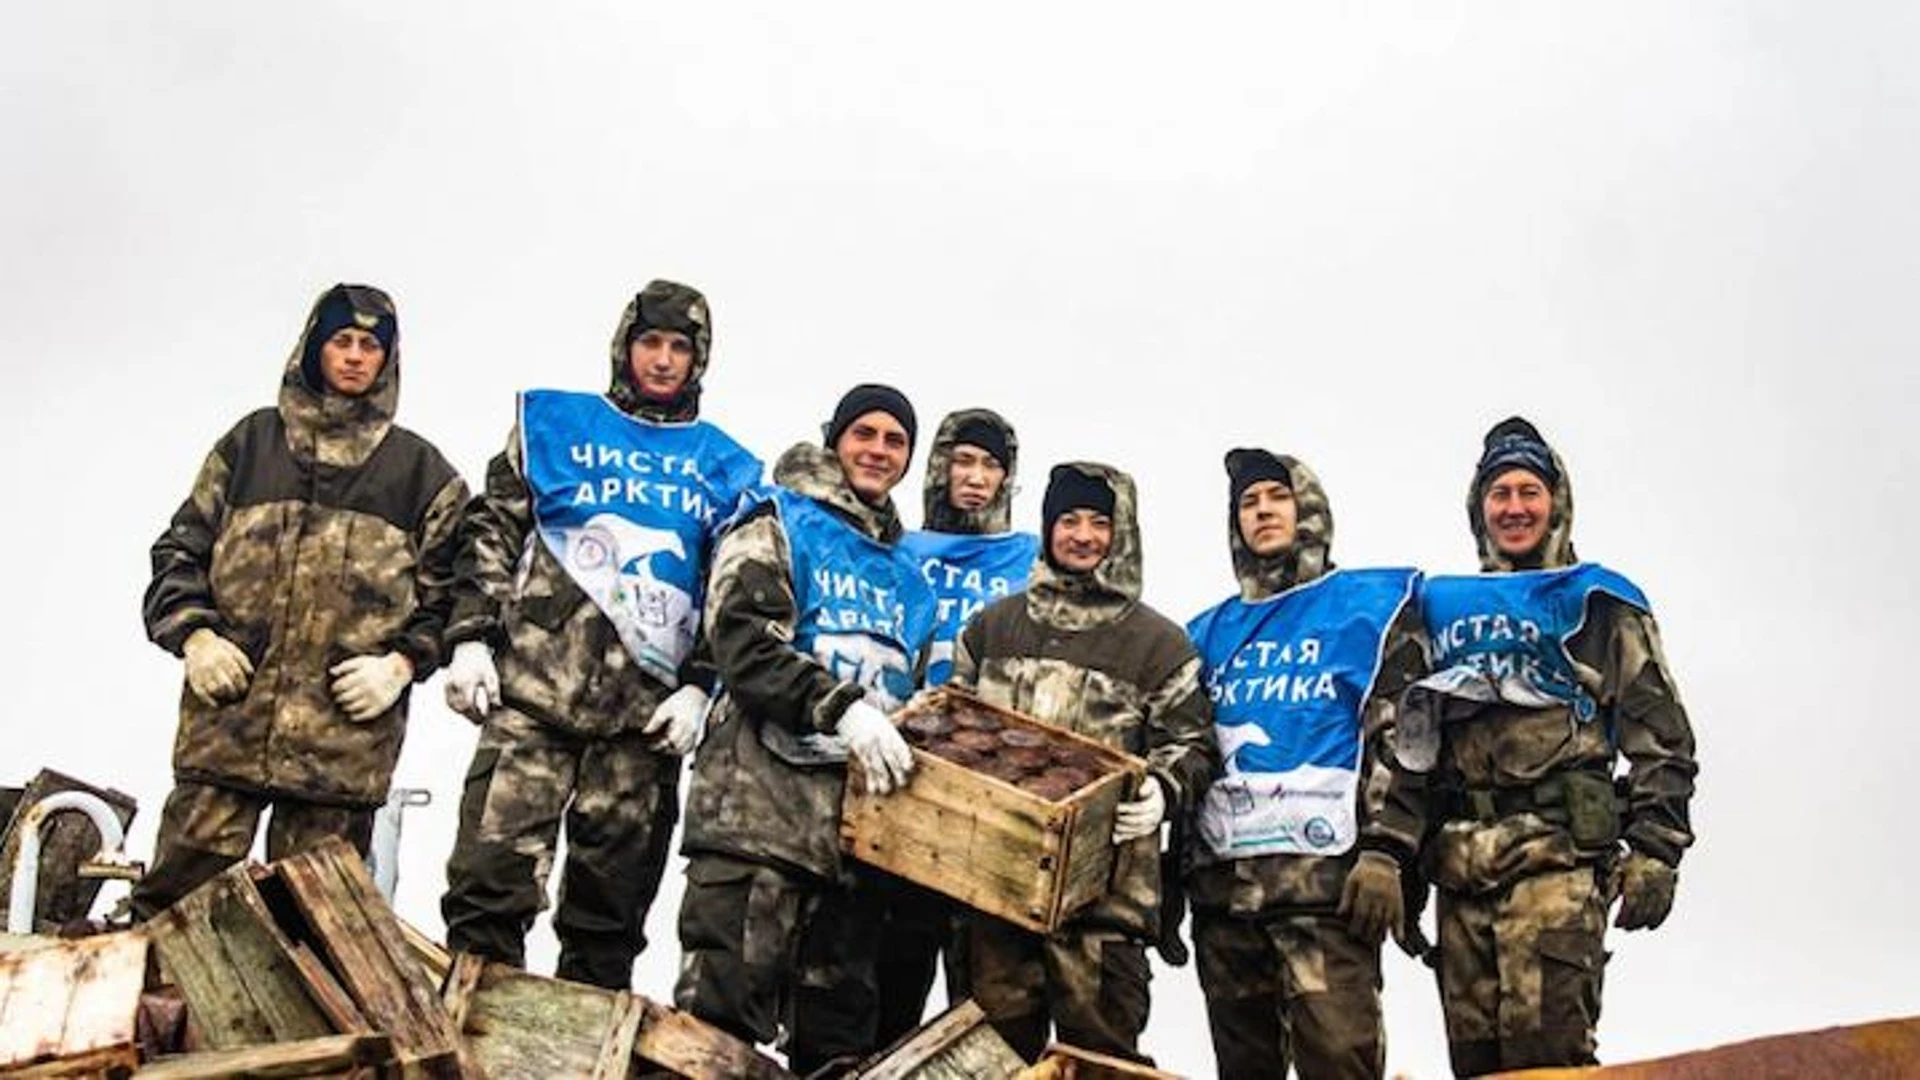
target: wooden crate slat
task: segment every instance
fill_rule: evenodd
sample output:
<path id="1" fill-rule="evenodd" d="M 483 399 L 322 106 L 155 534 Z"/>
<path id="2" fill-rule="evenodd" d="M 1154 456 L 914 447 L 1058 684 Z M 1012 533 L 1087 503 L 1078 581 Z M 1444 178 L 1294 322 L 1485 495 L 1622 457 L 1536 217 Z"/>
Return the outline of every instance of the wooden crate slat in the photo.
<path id="1" fill-rule="evenodd" d="M 985 1018 L 983 1011 L 972 1000 L 963 1001 L 885 1051 L 878 1061 L 867 1063 L 855 1074 L 856 1080 L 1004 1080 L 1015 1075 L 1026 1064 Z"/>
<path id="2" fill-rule="evenodd" d="M 690 1015 L 643 997 L 638 998 L 644 1015 L 634 1046 L 635 1057 L 646 1064 L 666 1069 L 692 1080 L 772 1080 L 793 1075 L 757 1052 L 751 1045 Z"/>
<path id="3" fill-rule="evenodd" d="M 533 975 L 502 964 L 482 963 L 467 999 L 463 1034 L 480 1065 L 493 1080 L 544 1080 L 549 1077 L 591 1075 L 598 1063 L 602 1045 L 617 1019 L 615 991 Z M 456 962 L 455 973 L 464 975 L 479 959 L 462 955 Z"/>
<path id="4" fill-rule="evenodd" d="M 153 1063 L 135 1073 L 136 1080 L 213 1080 L 234 1077 L 306 1077 L 386 1064 L 394 1060 L 391 1039 L 384 1035 L 359 1034 L 334 1036 L 168 1057 Z"/>

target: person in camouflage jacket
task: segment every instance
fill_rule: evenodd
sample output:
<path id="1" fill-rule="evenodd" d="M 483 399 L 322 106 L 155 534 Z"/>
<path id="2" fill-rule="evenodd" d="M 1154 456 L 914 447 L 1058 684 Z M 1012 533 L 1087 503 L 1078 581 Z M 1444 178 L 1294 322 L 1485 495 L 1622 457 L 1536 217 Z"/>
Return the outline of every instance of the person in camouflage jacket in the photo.
<path id="1" fill-rule="evenodd" d="M 1162 886 L 1159 825 L 1169 816 L 1184 817 L 1213 774 L 1215 758 L 1198 656 L 1180 628 L 1141 601 L 1142 561 L 1133 482 L 1124 472 L 1098 463 L 1070 463 L 1054 467 L 1043 504 L 1042 550 L 1026 589 L 990 605 L 969 622 L 957 643 L 952 682 L 990 701 L 1147 759 L 1150 774 L 1134 798 L 1121 804 L 1114 837 L 1117 848 L 1112 891 L 1050 934 L 1040 935 L 976 912 L 968 915 L 969 985 L 976 1001 L 1014 1049 L 1031 1061 L 1043 1049 L 1050 1025 L 1062 1040 L 1092 1050 L 1139 1059 L 1137 1040 L 1147 1021 L 1150 971 L 1146 948 L 1160 938 Z"/>
<path id="2" fill-rule="evenodd" d="M 610 388 L 601 396 L 554 391 L 525 392 L 507 446 L 488 465 L 485 490 L 469 506 L 447 640 L 453 649 L 447 684 L 448 704 L 482 725 L 466 783 L 442 907 L 449 948 L 523 966 L 525 936 L 541 909 L 563 822 L 568 846 L 553 923 L 560 944 L 559 977 L 613 989 L 630 989 L 633 962 L 645 945 L 644 922 L 663 875 L 676 822 L 681 758 L 698 740 L 713 675 L 692 641 L 698 594 L 713 536 L 744 492 L 760 481 L 761 465 L 719 429 L 698 419 L 702 379 L 710 363 L 711 318 L 705 297 L 686 285 L 654 280 L 626 305 L 610 342 Z M 657 557 L 678 556 L 692 585 L 678 603 L 693 603 L 680 639 L 654 632 L 673 622 L 646 596 Z M 557 528 L 551 516 L 605 492 L 646 527 L 611 514 L 574 529 Z M 586 587 L 605 578 L 607 591 L 590 595 Z"/>
<path id="3" fill-rule="evenodd" d="M 1195 947 L 1219 1077 L 1248 1078 L 1284 1075 L 1291 1066 L 1303 1077 L 1378 1077 L 1385 1068 L 1385 1043 L 1380 1000 L 1380 944 L 1385 933 L 1404 934 L 1400 865 L 1412 865 L 1415 852 L 1378 833 L 1374 822 L 1391 782 L 1385 755 L 1401 691 L 1426 672 L 1425 649 L 1411 571 L 1339 571 L 1332 564 L 1333 517 L 1325 490 L 1310 467 L 1293 457 L 1255 449 L 1229 452 L 1228 546 L 1240 594 L 1189 624 L 1203 656 L 1222 654 L 1206 676 L 1222 748 L 1267 744 L 1267 735 L 1229 727 L 1220 701 L 1242 695 L 1265 703 L 1231 711 L 1292 727 L 1290 745 L 1309 752 L 1335 741 L 1344 764 L 1347 742 L 1335 739 L 1331 727 L 1357 724 L 1358 766 L 1353 796 L 1358 833 L 1339 854 L 1316 854 L 1333 839 L 1313 834 L 1313 827 L 1271 838 L 1216 835 L 1213 816 L 1231 821 L 1237 811 L 1256 821 L 1253 804 L 1265 795 L 1229 777 L 1212 785 L 1188 837 L 1188 896 L 1194 912 Z M 1356 653 L 1378 666 L 1336 669 L 1353 680 L 1353 703 L 1331 715 L 1317 711 L 1318 698 L 1300 693 L 1299 677 L 1276 697 L 1260 695 L 1285 675 L 1326 670 L 1334 645 L 1362 615 L 1381 617 L 1358 640 Z M 1256 658 L 1281 652 L 1309 641 L 1316 656 L 1262 666 Z M 1333 611 L 1314 605 L 1310 595 L 1328 595 Z M 1228 629 L 1258 618 L 1250 635 Z M 1304 789 L 1292 794 L 1303 798 L 1327 793 Z M 1328 621 L 1301 624 L 1324 611 Z"/>
<path id="4" fill-rule="evenodd" d="M 1572 545 L 1573 497 L 1566 466 L 1533 426 L 1517 416 L 1490 429 L 1467 496 L 1468 517 L 1484 573 L 1470 577 L 1426 579 L 1422 603 L 1436 674 L 1410 689 L 1394 743 L 1394 785 L 1379 824 L 1402 852 L 1424 843 L 1423 861 L 1438 890 L 1439 979 L 1453 1068 L 1461 1076 L 1530 1067 L 1582 1065 L 1594 1062 L 1608 909 L 1619 898 L 1616 927 L 1656 928 L 1670 912 L 1681 856 L 1694 839 L 1688 812 L 1697 770 L 1694 738 L 1647 602 L 1632 583 L 1598 565 L 1578 562 Z"/>
<path id="5" fill-rule="evenodd" d="M 341 284 L 326 290 L 315 303 L 281 378 L 278 405 L 247 415 L 216 444 L 168 528 L 154 543 L 144 614 L 149 638 L 187 661 L 173 761 L 175 784 L 164 808 L 152 867 L 133 891 L 135 916 L 148 918 L 249 853 L 261 812 L 270 807 L 267 858 L 286 858 L 337 834 L 367 854 L 375 811 L 385 800 L 407 726 L 408 688 L 438 667 L 466 485 L 432 444 L 393 422 L 400 382 L 397 317 L 390 297 L 374 287 Z"/>

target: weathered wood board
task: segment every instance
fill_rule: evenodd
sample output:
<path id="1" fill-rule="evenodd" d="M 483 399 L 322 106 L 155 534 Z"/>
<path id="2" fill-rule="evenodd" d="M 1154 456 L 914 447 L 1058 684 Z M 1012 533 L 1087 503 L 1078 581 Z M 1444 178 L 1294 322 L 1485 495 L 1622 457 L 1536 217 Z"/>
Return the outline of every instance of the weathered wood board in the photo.
<path id="1" fill-rule="evenodd" d="M 1025 1067 L 1025 1063 L 988 1022 L 979 1006 L 969 999 L 952 1008 L 886 1050 L 855 1073 L 856 1080 L 1008 1080 Z"/>
<path id="2" fill-rule="evenodd" d="M 1179 1075 L 1157 1069 L 1151 1066 L 1055 1042 L 1048 1047 L 1035 1064 L 1017 1074 L 1018 1080 L 1183 1080 Z"/>
<path id="3" fill-rule="evenodd" d="M 391 1039 L 383 1035 L 339 1035 L 320 1038 L 167 1057 L 151 1063 L 134 1074 L 135 1080 L 220 1080 L 224 1078 L 284 1078 L 332 1075 L 362 1067 L 387 1065 L 394 1060 Z"/>
<path id="4" fill-rule="evenodd" d="M 47 947 L 0 957 L 0 1076 L 123 1075 L 137 1065 L 136 1019 L 145 973 L 149 940 L 136 930 L 57 943 Z"/>

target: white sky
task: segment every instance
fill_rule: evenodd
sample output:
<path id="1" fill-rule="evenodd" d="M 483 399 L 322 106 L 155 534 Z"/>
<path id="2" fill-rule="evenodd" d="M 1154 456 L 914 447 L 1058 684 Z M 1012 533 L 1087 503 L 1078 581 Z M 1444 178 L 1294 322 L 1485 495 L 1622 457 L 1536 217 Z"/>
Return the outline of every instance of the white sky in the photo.
<path id="1" fill-rule="evenodd" d="M 1472 568 L 1460 497 L 1483 429 L 1514 410 L 1534 417 L 1571 463 L 1582 553 L 1630 574 L 1652 595 L 1701 745 L 1700 843 L 1684 865 L 1677 911 L 1660 932 L 1613 936 L 1600 1053 L 1613 1061 L 1821 1024 L 1920 1012 L 1912 835 L 1899 831 L 1920 748 L 1902 688 L 1916 642 L 1914 365 L 1920 171 L 1920 11 L 1902 4 L 1735 3 L 1147 6 L 338 3 L 63 3 L 11 5 L 0 19 L 0 452 L 10 513 L 0 561 L 14 569 L 4 622 L 6 784 L 49 765 L 128 791 L 143 803 L 134 845 L 145 854 L 166 789 L 179 663 L 145 642 L 139 616 L 147 552 L 216 436 L 272 392 L 309 301 L 334 280 L 369 280 L 395 293 L 405 337 L 402 415 L 476 481 L 505 436 L 517 387 L 603 387 L 607 339 L 624 301 L 654 275 L 696 283 L 712 297 L 717 333 L 707 413 L 768 459 L 816 427 L 851 382 L 891 380 L 913 396 L 927 430 L 949 408 L 991 404 L 1019 424 L 1029 482 L 1015 512 L 1031 528 L 1046 466 L 1067 457 L 1107 459 L 1133 472 L 1142 490 L 1149 601 L 1182 620 L 1230 591 L 1220 454 L 1243 443 L 1295 453 L 1319 469 L 1334 499 L 1338 561 Z M 472 729 L 441 706 L 437 680 L 420 695 L 398 782 L 432 789 L 436 803 L 408 817 L 400 911 L 431 932 Z M 1391 1066 L 1443 1076 L 1446 1058 L 1432 983 L 1396 955 L 1387 972 Z M 1212 1063 L 1194 974 L 1160 971 L 1145 1047 L 1169 1067 L 1206 1076 Z M 679 887 L 669 880 L 635 986 L 669 996 Z"/>

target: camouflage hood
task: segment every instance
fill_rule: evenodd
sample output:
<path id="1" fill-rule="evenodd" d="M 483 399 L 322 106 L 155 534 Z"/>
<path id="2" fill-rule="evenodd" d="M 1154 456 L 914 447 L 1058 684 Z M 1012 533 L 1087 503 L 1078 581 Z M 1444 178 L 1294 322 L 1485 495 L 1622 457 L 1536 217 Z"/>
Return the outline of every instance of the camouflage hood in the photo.
<path id="1" fill-rule="evenodd" d="M 923 528 L 943 533 L 977 535 L 1003 533 L 1011 530 L 1011 505 L 1015 490 L 1018 444 L 1012 425 L 996 413 L 986 409 L 966 409 L 951 413 L 942 420 L 930 448 L 925 475 Z M 960 511 L 948 502 L 951 461 L 954 447 L 959 443 L 955 433 L 970 423 L 983 423 L 993 426 L 1003 434 L 1007 445 L 1006 478 L 995 498 L 977 511 Z"/>
<path id="2" fill-rule="evenodd" d="M 1478 550 L 1482 571 L 1489 572 L 1558 568 L 1574 565 L 1578 560 L 1571 538 L 1574 516 L 1574 505 L 1570 476 L 1559 453 L 1549 446 L 1548 453 L 1558 474 L 1554 484 L 1548 530 L 1538 550 L 1527 558 L 1515 559 L 1500 552 L 1487 532 L 1482 511 L 1483 479 L 1477 466 L 1466 497 L 1468 520 Z M 1503 425 L 1496 425 L 1495 432 Z"/>
<path id="3" fill-rule="evenodd" d="M 1089 573 L 1069 573 L 1054 567 L 1047 555 L 1050 539 L 1047 523 L 1042 522 L 1041 555 L 1036 559 L 1025 596 L 1028 613 L 1034 620 L 1057 629 L 1075 631 L 1119 620 L 1139 602 L 1142 591 L 1143 560 L 1135 488 L 1129 475 L 1109 465 L 1073 461 L 1066 466 L 1106 483 L 1114 493 L 1113 542 L 1105 559 Z"/>
<path id="4" fill-rule="evenodd" d="M 344 297 L 357 315 L 398 320 L 391 297 L 376 287 L 338 283 L 316 298 L 300 336 L 284 368 L 278 399 L 278 410 L 284 424 L 288 445 L 297 460 L 336 466 L 356 466 L 366 461 L 387 435 L 396 414 L 400 375 L 400 344 L 397 332 L 387 350 L 384 363 L 369 391 L 355 398 L 328 391 L 319 367 L 316 331 L 323 305 L 337 294 Z"/>
<path id="5" fill-rule="evenodd" d="M 1328 500 L 1317 475 L 1300 460 L 1286 455 L 1274 455 L 1289 473 L 1297 512 L 1295 537 L 1290 547 L 1274 556 L 1260 557 L 1246 547 L 1239 527 L 1237 506 L 1230 500 L 1228 510 L 1229 547 L 1234 571 L 1244 600 L 1256 601 L 1321 577 L 1334 567 L 1329 557 L 1334 525 Z"/>
<path id="6" fill-rule="evenodd" d="M 673 282 L 656 279 L 634 296 L 625 309 L 610 343 L 610 381 L 608 396 L 622 411 L 657 421 L 687 421 L 697 418 L 703 377 L 709 362 L 711 342 L 711 315 L 706 300 L 698 290 Z M 693 343 L 694 353 L 687 381 L 673 401 L 655 402 L 644 399 L 633 381 L 629 361 L 629 342 L 632 336 L 650 328 L 685 333 Z"/>
<path id="7" fill-rule="evenodd" d="M 879 506 L 869 505 L 854 492 L 837 457 L 829 449 L 813 443 L 799 443 L 789 448 L 774 466 L 773 481 L 781 486 L 829 506 L 861 531 L 881 542 L 891 544 L 898 540 L 904 530 L 891 497 Z"/>

